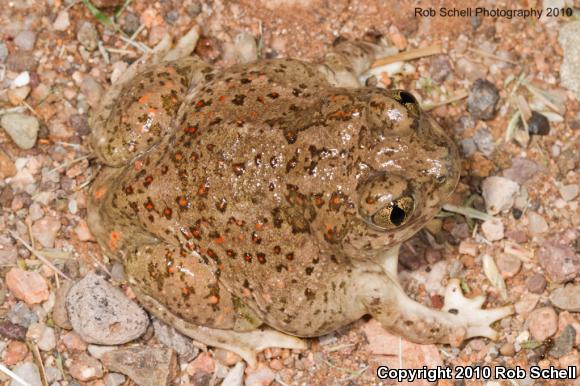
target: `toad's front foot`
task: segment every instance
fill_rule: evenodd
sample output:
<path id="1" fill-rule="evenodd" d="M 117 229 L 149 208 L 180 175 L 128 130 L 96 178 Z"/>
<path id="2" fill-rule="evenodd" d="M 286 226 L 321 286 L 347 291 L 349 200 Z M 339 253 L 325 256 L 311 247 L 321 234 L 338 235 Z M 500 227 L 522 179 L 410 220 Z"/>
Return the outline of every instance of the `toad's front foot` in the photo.
<path id="1" fill-rule="evenodd" d="M 513 305 L 494 309 L 480 309 L 486 299 L 483 295 L 472 299 L 464 297 L 457 279 L 452 279 L 446 289 L 444 306 L 442 310 L 431 309 L 413 300 L 406 295 L 400 285 L 382 275 L 381 279 L 382 285 L 377 286 L 378 278 L 374 277 L 373 295 L 365 302 L 370 313 L 387 329 L 411 341 L 419 343 L 450 343 L 456 345 L 468 338 L 480 336 L 494 340 L 498 338 L 498 333 L 489 326 L 496 321 L 513 314 Z"/>

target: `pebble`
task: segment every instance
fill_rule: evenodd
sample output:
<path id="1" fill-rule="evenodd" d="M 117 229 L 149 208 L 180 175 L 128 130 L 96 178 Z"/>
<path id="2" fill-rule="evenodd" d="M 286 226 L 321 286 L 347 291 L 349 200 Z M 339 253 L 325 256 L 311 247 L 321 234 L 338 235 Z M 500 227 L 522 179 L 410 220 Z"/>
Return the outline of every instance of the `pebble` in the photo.
<path id="1" fill-rule="evenodd" d="M 455 69 L 457 73 L 460 77 L 465 78 L 470 81 L 477 80 L 486 76 L 488 69 L 485 65 L 478 63 L 472 62 L 468 60 L 461 56 L 455 63 Z"/>
<path id="2" fill-rule="evenodd" d="M 25 30 L 19 32 L 14 38 L 14 42 L 19 49 L 28 51 L 33 49 L 36 41 L 36 33 L 32 31 Z"/>
<path id="3" fill-rule="evenodd" d="M 59 219 L 51 216 L 47 216 L 33 223 L 31 228 L 33 237 L 45 248 L 52 248 L 58 233 L 61 227 L 61 223 Z"/>
<path id="4" fill-rule="evenodd" d="M 15 175 L 16 173 L 16 168 L 13 161 L 11 159 L 1 148 L 0 150 L 0 179 L 3 179 L 11 177 Z"/>
<path id="5" fill-rule="evenodd" d="M 201 381 L 207 378 L 211 378 L 211 375 L 215 372 L 216 364 L 210 353 L 204 352 L 199 355 L 193 361 L 189 363 L 186 369 L 187 374 L 193 377 L 194 383 L 206 383 Z"/>
<path id="6" fill-rule="evenodd" d="M 80 381 L 88 381 L 96 379 L 102 378 L 104 373 L 103 371 L 103 367 L 100 362 L 96 359 L 85 353 L 80 353 L 77 357 L 73 358 L 72 364 L 69 368 L 69 372 L 71 376 Z"/>
<path id="7" fill-rule="evenodd" d="M 26 86 L 30 83 L 30 74 L 28 71 L 24 71 L 19 74 L 12 81 L 11 86 L 12 88 L 16 88 Z"/>
<path id="8" fill-rule="evenodd" d="M 23 362 L 16 366 L 12 371 L 25 381 L 31 386 L 41 386 L 43 385 L 38 367 L 34 363 L 30 362 Z M 12 380 L 9 386 L 22 386 L 21 383 L 14 380 Z"/>
<path id="9" fill-rule="evenodd" d="M 217 348 L 213 350 L 213 355 L 216 360 L 222 364 L 228 367 L 232 366 L 241 361 L 241 357 L 231 351 L 225 349 Z"/>
<path id="10" fill-rule="evenodd" d="M 149 321 L 147 314 L 134 302 L 127 298 L 123 292 L 96 274 L 90 272 L 81 280 L 72 286 L 67 296 L 66 306 L 70 321 L 74 329 L 86 342 L 107 345 L 116 345 L 126 343 L 138 338 L 146 331 Z"/>
<path id="11" fill-rule="evenodd" d="M 25 71 L 34 71 L 38 65 L 38 61 L 30 51 L 18 51 L 10 54 L 7 58 L 6 63 L 6 67 L 11 71 L 19 73 Z"/>
<path id="12" fill-rule="evenodd" d="M 447 55 L 436 55 L 431 61 L 430 69 L 431 77 L 435 83 L 442 83 L 448 78 L 451 73 L 452 68 L 451 63 Z"/>
<path id="13" fill-rule="evenodd" d="M 558 41 L 563 49 L 563 60 L 560 69 L 560 83 L 562 86 L 575 93 L 577 99 L 580 99 L 580 73 L 577 68 L 580 68 L 580 21 L 568 22 L 562 26 L 559 33 Z"/>
<path id="14" fill-rule="evenodd" d="M 513 344 L 511 343 L 505 343 L 500 347 L 499 351 L 502 355 L 506 356 L 511 357 L 515 355 L 515 348 Z"/>
<path id="15" fill-rule="evenodd" d="M 87 349 L 90 355 L 98 359 L 102 359 L 103 355 L 108 352 L 116 350 L 119 347 L 115 346 L 109 346 L 95 345 L 91 344 L 87 346 Z"/>
<path id="16" fill-rule="evenodd" d="M 542 342 L 556 333 L 558 325 L 558 316 L 552 307 L 542 307 L 531 312 L 528 318 L 528 328 L 533 339 Z"/>
<path id="17" fill-rule="evenodd" d="M 45 366 L 45 372 L 48 384 L 52 386 L 56 386 L 57 385 L 55 382 L 62 380 L 62 375 L 60 371 L 57 367 L 49 366 Z"/>
<path id="18" fill-rule="evenodd" d="M 483 153 L 484 155 L 489 157 L 493 152 L 495 148 L 495 144 L 489 128 L 483 127 L 476 131 L 473 137 L 473 140 L 476 145 L 477 149 Z"/>
<path id="19" fill-rule="evenodd" d="M 102 358 L 102 362 L 108 370 L 121 373 L 126 375 L 134 382 L 141 386 L 165 386 L 169 384 L 177 370 L 177 359 L 174 351 L 167 348 L 161 348 L 141 346 L 135 346 L 133 347 L 123 348 L 105 353 Z"/>
<path id="20" fill-rule="evenodd" d="M 573 280 L 580 274 L 580 255 L 576 254 L 572 248 L 566 245 L 552 241 L 549 241 L 544 243 L 538 252 L 538 260 L 543 269 L 545 270 L 548 280 L 554 283 L 562 283 Z"/>
<path id="21" fill-rule="evenodd" d="M 38 119 L 35 117 L 20 113 L 3 114 L 0 120 L 0 124 L 12 139 L 18 147 L 25 150 L 30 149 L 35 145 L 40 127 Z"/>
<path id="22" fill-rule="evenodd" d="M 89 241 L 93 240 L 93 237 L 91 232 L 86 221 L 81 219 L 78 223 L 76 227 L 75 226 L 74 231 L 80 241 Z"/>
<path id="23" fill-rule="evenodd" d="M 11 366 L 23 360 L 27 356 L 28 352 L 28 347 L 25 343 L 15 340 L 11 340 L 7 345 L 5 349 L 2 354 L 2 360 L 6 365 Z"/>
<path id="24" fill-rule="evenodd" d="M 499 99 L 499 94 L 497 89 L 493 83 L 483 79 L 477 79 L 473 85 L 468 96 L 467 107 L 473 118 L 477 120 L 489 120 L 494 118 L 496 114 L 496 106 Z"/>
<path id="25" fill-rule="evenodd" d="M 526 285 L 529 292 L 536 294 L 542 294 L 546 288 L 547 284 L 546 280 L 542 274 L 536 273 L 528 278 L 526 281 Z"/>
<path id="26" fill-rule="evenodd" d="M 13 323 L 9 321 L 0 321 L 0 336 L 4 337 L 8 339 L 24 340 L 26 337 L 26 328 L 22 326 Z"/>
<path id="27" fill-rule="evenodd" d="M 82 339 L 80 335 L 73 331 L 69 331 L 61 336 L 61 341 L 69 351 L 75 351 L 82 352 L 87 350 L 87 343 Z"/>
<path id="28" fill-rule="evenodd" d="M 8 98 L 10 103 L 14 106 L 20 105 L 27 97 L 29 95 L 30 91 L 30 87 L 26 86 L 22 87 L 20 87 L 8 90 L 7 95 Z"/>
<path id="29" fill-rule="evenodd" d="M 26 271 L 19 268 L 11 268 L 5 278 L 8 289 L 13 293 L 15 297 L 23 301 L 29 305 L 40 303 L 48 299 L 49 293 L 48 286 L 44 278 L 38 273 L 31 271 Z"/>
<path id="30" fill-rule="evenodd" d="M 536 175 L 544 169 L 535 162 L 531 160 L 525 158 L 519 157 L 515 157 L 512 161 L 511 167 L 503 171 L 503 176 L 511 180 L 516 182 L 521 185 Z"/>
<path id="31" fill-rule="evenodd" d="M 275 380 L 276 374 L 273 370 L 264 363 L 260 362 L 256 368 L 250 368 L 246 369 L 246 373 L 245 386 L 266 386 L 271 384 Z"/>
<path id="32" fill-rule="evenodd" d="M 228 373 L 224 379 L 221 386 L 241 386 L 243 385 L 245 365 L 244 362 L 238 362 Z"/>
<path id="33" fill-rule="evenodd" d="M 548 231 L 549 227 L 546 221 L 543 216 L 534 211 L 530 211 L 527 213 L 528 223 L 528 230 L 531 236 L 539 235 Z"/>
<path id="34" fill-rule="evenodd" d="M 68 12 L 65 10 L 61 10 L 58 14 L 53 24 L 53 29 L 59 31 L 63 31 L 67 30 L 70 25 L 70 21 Z"/>
<path id="35" fill-rule="evenodd" d="M 181 360 L 189 362 L 198 355 L 199 349 L 192 344 L 192 340 L 179 333 L 173 328 L 163 323 L 157 319 L 153 319 L 153 325 L 156 338 L 163 344 L 168 347 L 173 349 L 179 355 Z"/>
<path id="36" fill-rule="evenodd" d="M 135 14 L 131 12 L 125 12 L 125 14 L 122 20 L 122 27 L 121 27 L 125 33 L 129 35 L 133 35 L 137 30 L 140 26 L 140 22 L 139 17 Z"/>
<path id="37" fill-rule="evenodd" d="M 77 39 L 82 46 L 89 51 L 94 51 L 97 49 L 98 45 L 99 36 L 97 31 L 95 27 L 91 22 L 85 21 L 78 30 L 77 35 Z"/>
<path id="38" fill-rule="evenodd" d="M 544 136 L 549 134 L 550 130 L 550 126 L 549 121 L 546 116 L 536 111 L 532 111 L 532 115 L 527 123 L 528 129 L 528 133 L 532 135 L 539 135 Z M 520 118 L 520 127 L 523 127 L 523 124 Z"/>
<path id="39" fill-rule="evenodd" d="M 486 178 L 481 184 L 483 198 L 484 198 L 487 213 L 493 215 L 510 210 L 514 203 L 514 198 L 519 190 L 519 185 L 515 182 L 507 178 L 498 176 L 492 176 Z"/>
<path id="40" fill-rule="evenodd" d="M 55 332 L 53 328 L 49 327 L 42 323 L 34 323 L 29 327 L 26 335 L 27 339 L 35 341 L 40 349 L 43 351 L 49 351 L 53 350 L 56 346 L 56 339 Z"/>
<path id="41" fill-rule="evenodd" d="M 520 297 L 520 299 L 515 303 L 514 307 L 517 314 L 526 317 L 536 306 L 540 298 L 539 294 L 525 293 Z"/>
<path id="42" fill-rule="evenodd" d="M 459 245 L 459 253 L 468 255 L 476 257 L 478 253 L 478 244 L 471 239 L 465 239 L 467 240 L 462 240 L 460 244 Z"/>
<path id="43" fill-rule="evenodd" d="M 96 108 L 100 102 L 102 93 L 103 95 L 103 90 L 101 86 L 93 77 L 89 75 L 85 75 L 82 80 L 80 86 L 80 91 L 85 95 L 87 102 L 91 107 Z"/>
<path id="44" fill-rule="evenodd" d="M 73 328 L 70 322 L 66 308 L 66 297 L 70 288 L 71 288 L 74 283 L 73 281 L 65 281 L 61 283 L 61 286 L 56 290 L 55 297 L 55 302 L 52 313 L 52 318 L 54 322 L 57 326 L 69 330 Z"/>
<path id="45" fill-rule="evenodd" d="M 462 154 L 466 157 L 468 157 L 472 155 L 477 151 L 477 147 L 475 141 L 471 138 L 467 138 L 462 140 L 460 144 L 461 146 L 461 150 Z"/>
<path id="46" fill-rule="evenodd" d="M 484 221 L 481 226 L 482 231 L 485 237 L 489 241 L 495 241 L 503 239 L 504 235 L 504 226 L 502 221 L 498 218 L 494 218 L 489 220 Z"/>
<path id="47" fill-rule="evenodd" d="M 105 386 L 119 386 L 125 382 L 126 378 L 123 374 L 111 372 L 108 372 L 103 379 L 105 384 Z"/>
<path id="48" fill-rule="evenodd" d="M 580 284 L 574 283 L 566 286 L 558 288 L 553 291 L 550 296 L 550 300 L 553 305 L 561 309 L 574 312 L 580 312 Z"/>
<path id="49" fill-rule="evenodd" d="M 511 278 L 517 275 L 521 268 L 522 264 L 521 260 L 514 256 L 509 254 L 502 253 L 496 258 L 496 263 L 501 273 L 504 278 Z"/>
<path id="50" fill-rule="evenodd" d="M 549 353 L 552 357 L 559 358 L 567 354 L 572 351 L 575 341 L 576 335 L 576 331 L 572 325 L 567 325 L 559 336 L 558 335 L 554 341 L 554 344 L 550 350 Z"/>
<path id="51" fill-rule="evenodd" d="M 235 53 L 239 63 L 249 63 L 256 60 L 258 56 L 256 40 L 252 34 L 246 32 L 242 32 L 234 38 L 234 47 Z"/>
<path id="52" fill-rule="evenodd" d="M 0 42 L 0 63 L 4 63 L 5 62 L 7 57 L 8 57 L 8 50 L 5 43 L 4 42 Z"/>
<path id="53" fill-rule="evenodd" d="M 573 184 L 569 185 L 566 185 L 562 186 L 559 190 L 560 194 L 564 200 L 568 202 L 571 201 L 578 196 L 579 190 L 579 185 L 577 184 Z"/>
<path id="54" fill-rule="evenodd" d="M 23 302 L 17 302 L 11 309 L 8 314 L 8 318 L 10 322 L 28 329 L 29 325 L 38 321 L 38 315 L 33 311 Z"/>

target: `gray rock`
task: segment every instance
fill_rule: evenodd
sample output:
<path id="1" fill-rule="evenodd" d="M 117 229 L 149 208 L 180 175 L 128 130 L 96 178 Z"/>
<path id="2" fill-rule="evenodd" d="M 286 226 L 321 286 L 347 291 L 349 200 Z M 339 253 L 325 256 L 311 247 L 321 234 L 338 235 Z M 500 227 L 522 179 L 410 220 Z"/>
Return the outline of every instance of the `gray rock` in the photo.
<path id="1" fill-rule="evenodd" d="M 573 249 L 566 245 L 553 241 L 545 242 L 538 252 L 538 261 L 545 271 L 549 280 L 555 283 L 563 283 L 575 279 L 580 273 L 580 255 L 576 254 Z"/>
<path id="2" fill-rule="evenodd" d="M 577 184 L 570 184 L 572 185 L 567 185 L 563 186 L 559 189 L 560 193 L 560 194 L 564 200 L 565 201 L 571 201 L 575 198 L 576 198 L 579 192 L 579 185 Z"/>
<path id="3" fill-rule="evenodd" d="M 55 303 L 53 309 L 52 317 L 55 324 L 60 327 L 68 330 L 72 329 L 66 308 L 66 297 L 68 293 L 74 282 L 70 281 L 64 281 L 61 285 L 56 291 L 55 298 Z"/>
<path id="4" fill-rule="evenodd" d="M 19 376 L 31 386 L 42 386 L 42 383 L 39 370 L 35 364 L 31 362 L 22 362 L 16 366 L 12 371 Z M 10 384 L 10 386 L 22 386 L 21 383 L 13 379 Z"/>
<path id="5" fill-rule="evenodd" d="M 36 33 L 32 31 L 25 30 L 18 33 L 14 39 L 14 44 L 22 50 L 26 50 L 28 51 L 33 49 L 36 41 Z"/>
<path id="6" fill-rule="evenodd" d="M 86 21 L 82 24 L 77 33 L 77 39 L 83 47 L 89 51 L 93 51 L 97 49 L 98 45 L 99 36 L 97 31 L 95 27 L 92 23 Z"/>
<path id="7" fill-rule="evenodd" d="M 552 357 L 559 358 L 571 352 L 575 341 L 576 332 L 573 326 L 569 324 L 564 329 L 560 335 L 555 339 L 554 344 L 549 353 Z"/>
<path id="8" fill-rule="evenodd" d="M 477 79 L 470 91 L 467 102 L 467 108 L 474 119 L 487 120 L 494 119 L 496 112 L 496 106 L 499 99 L 499 94 L 497 88 L 489 81 L 482 79 Z"/>
<path id="9" fill-rule="evenodd" d="M 574 21 L 566 24 L 560 29 L 558 40 L 563 49 L 563 61 L 560 67 L 560 84 L 564 87 L 575 93 L 576 98 L 580 99 L 580 71 L 577 70 L 580 68 L 580 21 Z"/>
<path id="10" fill-rule="evenodd" d="M 226 376 L 223 381 L 222 386 L 241 386 L 243 385 L 245 365 L 244 362 L 240 361 L 230 370 Z"/>
<path id="11" fill-rule="evenodd" d="M 10 113 L 2 116 L 0 120 L 0 124 L 16 144 L 16 145 L 25 150 L 32 148 L 35 144 L 37 139 L 39 128 L 39 123 L 37 118 L 35 117 L 19 113 Z"/>
<path id="12" fill-rule="evenodd" d="M 520 184 L 524 184 L 528 180 L 538 173 L 544 170 L 544 168 L 533 161 L 527 159 L 525 158 L 517 157 L 512 160 L 512 166 L 509 168 L 504 170 L 503 173 L 504 177 L 505 177 Z"/>
<path id="13" fill-rule="evenodd" d="M 528 133 L 531 135 L 539 135 L 544 136 L 550 134 L 550 125 L 549 121 L 546 116 L 536 111 L 532 111 L 532 115 L 527 122 Z M 520 127 L 523 127 L 523 124 L 520 118 Z"/>
<path id="14" fill-rule="evenodd" d="M 8 55 L 8 50 L 4 42 L 0 42 L 0 63 L 4 63 L 5 62 Z"/>
<path id="15" fill-rule="evenodd" d="M 175 374 L 177 369 L 177 359 L 174 351 L 167 348 L 161 348 L 141 346 L 133 346 L 135 347 L 124 348 L 105 353 L 102 358 L 102 362 L 110 371 L 117 372 L 127 375 L 133 381 L 140 386 L 164 386 L 168 385 Z"/>
<path id="16" fill-rule="evenodd" d="M 489 156 L 491 155 L 495 148 L 495 144 L 491 133 L 487 127 L 483 127 L 476 131 L 473 139 L 479 151 L 481 151 L 484 155 Z"/>
<path id="17" fill-rule="evenodd" d="M 461 141 L 461 150 L 462 154 L 466 157 L 468 157 L 472 155 L 477 151 L 477 147 L 473 139 L 471 138 L 466 138 Z"/>
<path id="18" fill-rule="evenodd" d="M 63 31 L 67 30 L 70 25 L 70 20 L 68 12 L 69 11 L 63 10 L 58 13 L 58 14 L 53 24 L 53 29 L 57 31 Z"/>
<path id="19" fill-rule="evenodd" d="M 45 366 L 45 372 L 47 379 L 48 384 L 52 385 L 54 381 L 55 382 L 59 381 L 62 379 L 62 375 L 60 371 L 57 367 L 49 366 Z"/>
<path id="20" fill-rule="evenodd" d="M 527 215 L 528 219 L 528 230 L 531 235 L 537 235 L 542 234 L 548 231 L 549 229 L 548 223 L 546 221 L 543 216 L 533 211 L 529 211 Z"/>
<path id="21" fill-rule="evenodd" d="M 557 307 L 564 310 L 575 312 L 580 312 L 580 284 L 576 283 L 577 284 L 571 284 L 564 287 L 558 288 L 551 293 L 550 298 L 551 303 Z"/>
<path id="22" fill-rule="evenodd" d="M 519 190 L 519 185 L 515 182 L 507 178 L 496 176 L 492 176 L 485 179 L 482 183 L 482 194 L 485 201 L 486 210 L 489 214 L 494 215 L 498 213 L 510 210 L 514 203 L 514 198 Z"/>
<path id="23" fill-rule="evenodd" d="M 106 374 L 104 378 L 105 386 L 118 386 L 124 383 L 126 378 L 123 374 L 111 372 Z"/>
<path id="24" fill-rule="evenodd" d="M 451 73 L 452 68 L 451 63 L 447 55 L 436 55 L 431 61 L 430 71 L 431 73 L 431 78 L 437 83 L 442 83 L 448 78 Z"/>
<path id="25" fill-rule="evenodd" d="M 188 362 L 194 359 L 199 354 L 199 349 L 192 344 L 192 340 L 180 334 L 173 328 L 163 323 L 157 319 L 153 319 L 153 325 L 156 338 L 164 345 L 173 349 L 180 357 L 180 359 Z"/>
<path id="26" fill-rule="evenodd" d="M 37 314 L 30 309 L 25 303 L 20 301 L 15 304 L 10 310 L 8 314 L 8 319 L 11 323 L 27 328 L 33 323 L 38 323 L 38 318 Z"/>
<path id="27" fill-rule="evenodd" d="M 97 275 L 91 272 L 78 282 L 72 286 L 67 295 L 66 306 L 72 327 L 86 342 L 105 345 L 116 345 L 126 343 L 138 338 L 146 331 L 149 321 L 147 314 L 137 304 L 126 297 L 124 293 Z"/>

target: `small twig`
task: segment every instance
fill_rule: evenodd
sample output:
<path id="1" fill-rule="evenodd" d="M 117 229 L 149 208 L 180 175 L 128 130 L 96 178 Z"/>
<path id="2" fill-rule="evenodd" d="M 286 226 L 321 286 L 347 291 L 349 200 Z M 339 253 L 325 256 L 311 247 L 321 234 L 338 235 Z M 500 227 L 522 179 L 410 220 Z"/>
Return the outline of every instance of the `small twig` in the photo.
<path id="1" fill-rule="evenodd" d="M 443 206 L 443 210 L 455 213 L 460 214 L 469 218 L 473 218 L 485 221 L 493 219 L 494 217 L 488 214 L 469 207 L 462 207 L 450 204 L 446 204 Z"/>
<path id="2" fill-rule="evenodd" d="M 327 353 L 331 353 L 333 352 L 342 350 L 342 349 L 350 347 L 355 346 L 354 342 L 349 344 L 341 344 L 334 346 L 329 347 L 328 349 L 324 350 Z"/>
<path id="3" fill-rule="evenodd" d="M 443 52 L 442 46 L 440 44 L 437 44 L 426 47 L 417 49 L 404 52 L 394 55 L 378 59 L 371 66 L 371 68 L 374 68 L 397 62 L 402 61 L 407 61 L 420 58 L 422 57 L 435 55 L 440 54 Z"/>
<path id="4" fill-rule="evenodd" d="M 29 346 L 32 348 L 33 355 L 38 366 L 40 371 L 42 385 L 44 386 L 48 386 L 48 384 L 45 370 L 44 366 L 40 352 L 36 343 L 31 341 Z"/>
<path id="5" fill-rule="evenodd" d="M 463 99 L 467 97 L 468 96 L 468 92 L 464 91 L 451 98 L 437 103 L 431 104 L 427 104 L 423 106 L 422 107 L 424 111 L 429 111 L 437 107 L 444 105 L 453 103 Z"/>
<path id="6" fill-rule="evenodd" d="M 96 264 L 98 266 L 110 277 L 112 277 L 112 275 L 111 273 L 104 264 L 99 261 L 92 253 L 88 253 L 91 258 Z"/>
<path id="7" fill-rule="evenodd" d="M 38 118 L 41 118 L 39 114 L 35 111 L 36 110 L 25 101 L 23 100 L 21 103 L 30 111 Z"/>
<path id="8" fill-rule="evenodd" d="M 19 383 L 23 386 L 31 386 L 29 383 L 24 380 L 18 375 L 6 367 L 1 363 L 0 364 L 0 371 L 9 376 L 10 378 Z"/>
<path id="9" fill-rule="evenodd" d="M 509 59 L 503 58 L 494 54 L 488 53 L 484 51 L 478 49 L 472 48 L 468 48 L 469 51 L 473 52 L 485 57 L 489 57 L 489 58 L 505 62 L 515 65 L 519 64 L 518 63 Z"/>
<path id="10" fill-rule="evenodd" d="M 80 157 L 79 157 L 72 160 L 64 163 L 48 171 L 48 174 L 50 174 L 57 171 L 70 166 L 75 163 L 86 159 L 90 157 L 90 155 L 85 155 Z"/>
<path id="11" fill-rule="evenodd" d="M 26 250 L 27 249 L 35 256 L 41 261 L 63 277 L 64 278 L 68 280 L 73 280 L 65 274 L 52 263 L 37 251 L 34 249 L 14 232 L 13 231 L 9 231 L 11 235 L 14 239 L 18 241 L 25 246 Z"/>
<path id="12" fill-rule="evenodd" d="M 137 42 L 123 36 L 120 36 L 121 40 L 136 48 L 144 53 L 149 53 L 151 50 L 152 49 L 143 43 Z"/>

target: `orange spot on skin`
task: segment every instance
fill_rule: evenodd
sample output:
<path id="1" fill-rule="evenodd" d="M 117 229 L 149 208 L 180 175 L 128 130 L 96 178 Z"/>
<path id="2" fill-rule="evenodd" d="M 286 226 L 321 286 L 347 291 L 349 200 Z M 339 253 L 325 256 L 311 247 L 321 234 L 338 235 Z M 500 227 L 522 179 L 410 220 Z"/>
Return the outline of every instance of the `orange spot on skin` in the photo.
<path id="1" fill-rule="evenodd" d="M 243 296 L 245 297 L 249 297 L 251 295 L 251 291 L 247 288 L 243 288 L 242 293 Z"/>
<path id="2" fill-rule="evenodd" d="M 285 283 L 283 281 L 279 281 L 276 283 L 276 287 L 280 289 L 286 288 L 285 287 Z"/>
<path id="3" fill-rule="evenodd" d="M 219 244 L 217 245 L 224 243 L 225 239 L 223 235 L 219 235 L 221 236 L 219 237 L 214 240 L 216 244 Z"/>
<path id="4" fill-rule="evenodd" d="M 213 295 L 209 297 L 209 300 L 210 304 L 215 304 L 219 303 L 219 298 L 217 296 Z"/>
<path id="5" fill-rule="evenodd" d="M 143 166 L 143 161 L 139 160 L 137 160 L 136 162 L 135 160 L 134 166 L 134 170 L 139 171 Z"/>
<path id="6" fill-rule="evenodd" d="M 167 268 L 167 272 L 171 274 L 174 273 L 175 268 L 172 266 Z"/>
<path id="7" fill-rule="evenodd" d="M 183 287 L 182 290 L 183 295 L 187 296 L 188 294 L 189 296 L 190 291 L 188 287 Z"/>
<path id="8" fill-rule="evenodd" d="M 98 188 L 94 193 L 94 197 L 97 201 L 98 200 L 104 197 L 105 193 L 106 193 L 107 189 L 106 187 L 100 187 L 102 188 Z"/>
<path id="9" fill-rule="evenodd" d="M 258 231 L 263 229 L 263 223 L 259 222 L 255 224 L 255 229 L 258 230 Z"/>
<path id="10" fill-rule="evenodd" d="M 157 111 L 157 109 L 151 107 L 149 108 L 148 109 L 148 114 L 154 116 L 156 115 Z"/>
<path id="11" fill-rule="evenodd" d="M 143 104 L 147 103 L 148 102 L 150 98 L 150 94 L 144 94 L 139 98 L 138 103 Z"/>
<path id="12" fill-rule="evenodd" d="M 118 242 L 120 238 L 120 233 L 115 231 L 112 231 L 110 234 L 108 242 L 108 245 L 111 250 L 114 251 L 118 248 Z"/>
<path id="13" fill-rule="evenodd" d="M 239 234 L 241 235 L 238 235 L 238 239 L 241 241 L 242 241 L 246 238 L 245 237 L 243 234 Z"/>
<path id="14" fill-rule="evenodd" d="M 256 119 L 258 117 L 258 113 L 255 111 L 251 111 L 250 116 L 252 117 L 250 118 Z"/>
<path id="15" fill-rule="evenodd" d="M 339 204 L 341 200 L 340 201 L 340 197 L 336 196 L 332 199 L 332 203 L 335 204 Z"/>
<path id="16" fill-rule="evenodd" d="M 219 97 L 219 101 L 222 102 L 224 102 L 226 99 L 227 98 L 223 95 Z"/>
<path id="17" fill-rule="evenodd" d="M 178 204 L 182 207 L 183 207 L 187 206 L 188 202 L 186 198 L 182 197 L 179 200 Z"/>

